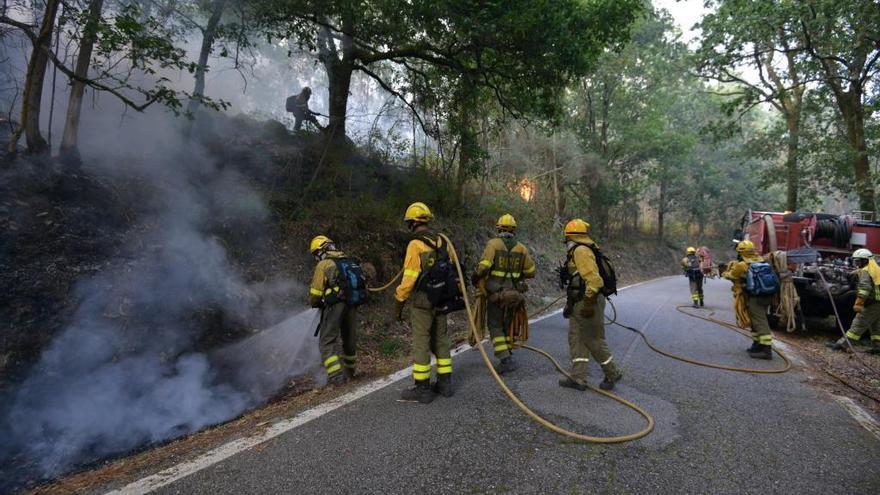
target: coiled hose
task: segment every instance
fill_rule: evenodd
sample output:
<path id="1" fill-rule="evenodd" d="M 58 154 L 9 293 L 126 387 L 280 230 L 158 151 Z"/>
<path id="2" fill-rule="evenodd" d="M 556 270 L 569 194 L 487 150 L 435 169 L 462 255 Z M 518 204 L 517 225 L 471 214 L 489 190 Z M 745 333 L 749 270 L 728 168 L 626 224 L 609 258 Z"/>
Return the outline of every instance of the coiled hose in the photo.
<path id="1" fill-rule="evenodd" d="M 590 389 L 614 400 L 632 409 L 641 415 L 646 420 L 646 425 L 641 431 L 627 435 L 608 437 L 599 437 L 581 434 L 564 428 L 542 417 L 527 406 L 507 385 L 494 368 L 489 357 L 481 343 L 477 346 L 484 363 L 497 384 L 513 403 L 536 422 L 548 429 L 564 436 L 583 442 L 605 444 L 621 443 L 639 439 L 649 434 L 654 428 L 654 419 L 649 413 L 637 405 L 616 395 L 593 386 L 587 385 Z M 465 280 L 454 244 L 446 236 L 441 234 L 441 238 L 447 243 L 453 257 L 459 278 L 460 287 L 464 296 L 464 300 L 470 328 L 475 338 L 477 337 L 477 330 L 474 324 L 474 315 L 464 281 Z M 561 365 L 558 361 L 545 351 L 535 347 L 519 344 L 519 346 L 548 357 L 560 373 L 573 378 Z"/>

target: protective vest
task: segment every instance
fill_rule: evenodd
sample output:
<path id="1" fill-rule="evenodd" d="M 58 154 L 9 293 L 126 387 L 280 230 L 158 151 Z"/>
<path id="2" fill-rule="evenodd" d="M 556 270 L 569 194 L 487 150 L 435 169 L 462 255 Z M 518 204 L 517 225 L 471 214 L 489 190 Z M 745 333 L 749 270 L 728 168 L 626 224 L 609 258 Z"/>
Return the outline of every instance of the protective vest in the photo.
<path id="1" fill-rule="evenodd" d="M 493 292 L 505 289 L 510 289 L 515 287 L 515 283 L 522 277 L 525 264 L 526 254 L 526 250 L 524 246 L 512 239 L 506 240 L 500 238 L 491 242 L 495 243 L 500 245 L 495 248 L 495 254 L 489 274 L 489 278 L 487 282 L 487 290 Z M 504 249 L 500 249 L 502 244 Z"/>
<path id="2" fill-rule="evenodd" d="M 874 284 L 874 282 L 870 273 L 867 268 L 860 269 L 858 274 L 857 297 L 867 301 L 869 300 L 880 301 L 880 286 Z"/>
<path id="3" fill-rule="evenodd" d="M 320 261 L 316 267 L 312 282 L 310 288 L 310 295 L 313 301 L 313 307 L 318 301 L 322 301 L 328 304 L 333 304 L 327 301 L 337 302 L 341 288 L 338 283 L 338 270 L 335 260 L 346 257 L 344 253 L 340 251 L 330 251 L 324 259 Z"/>
<path id="4" fill-rule="evenodd" d="M 687 270 L 692 271 L 700 271 L 700 263 L 697 255 L 693 254 L 688 254 L 686 257 L 686 266 Z"/>

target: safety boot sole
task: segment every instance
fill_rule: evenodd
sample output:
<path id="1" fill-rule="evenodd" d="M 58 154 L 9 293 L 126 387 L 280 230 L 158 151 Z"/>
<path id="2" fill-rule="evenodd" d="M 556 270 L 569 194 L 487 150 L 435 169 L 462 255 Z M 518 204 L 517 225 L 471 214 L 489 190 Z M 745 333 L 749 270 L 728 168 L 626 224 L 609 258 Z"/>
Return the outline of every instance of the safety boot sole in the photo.
<path id="1" fill-rule="evenodd" d="M 771 360 L 772 360 L 772 350 L 771 352 L 763 351 L 759 351 L 757 352 L 749 352 L 749 356 L 754 359 Z"/>
<path id="2" fill-rule="evenodd" d="M 574 389 L 580 391 L 585 391 L 589 388 L 586 384 L 582 384 L 573 380 L 569 378 L 564 378 L 559 380 L 559 386 L 566 388 Z"/>
<path id="3" fill-rule="evenodd" d="M 430 389 L 419 389 L 421 390 L 410 389 L 404 390 L 398 400 L 400 402 L 407 402 L 427 404 L 432 402 L 436 398 L 436 394 Z"/>
<path id="4" fill-rule="evenodd" d="M 454 396 L 454 390 L 451 385 L 441 385 L 438 383 L 433 384 L 431 389 L 433 393 L 440 395 L 447 398 Z"/>

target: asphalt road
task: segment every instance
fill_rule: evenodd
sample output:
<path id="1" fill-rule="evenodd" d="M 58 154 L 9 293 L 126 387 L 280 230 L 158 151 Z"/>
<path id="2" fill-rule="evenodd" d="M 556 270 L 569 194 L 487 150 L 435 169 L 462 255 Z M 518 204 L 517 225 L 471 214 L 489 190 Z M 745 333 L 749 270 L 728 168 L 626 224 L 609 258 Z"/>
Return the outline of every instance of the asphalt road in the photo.
<path id="1" fill-rule="evenodd" d="M 513 406 L 495 385 L 476 351 L 467 351 L 453 358 L 458 390 L 454 398 L 439 398 L 429 405 L 396 402 L 397 396 L 411 382 L 407 378 L 344 406 L 255 448 L 245 451 L 158 490 L 164 494 L 321 493 L 729 493 L 842 493 L 880 493 L 880 442 L 825 393 L 806 384 L 805 376 L 798 368 L 782 375 L 750 375 L 695 367 L 654 354 L 633 333 L 613 325 L 606 330 L 614 354 L 625 375 L 615 392 L 645 407 L 656 419 L 656 429 L 646 438 L 626 444 L 605 446 L 573 443 L 537 425 Z M 740 366 L 781 366 L 781 360 L 759 363 L 747 357 L 748 340 L 726 329 L 677 313 L 674 306 L 689 303 L 688 283 L 683 277 L 663 279 L 626 290 L 615 298 L 621 322 L 646 329 L 658 346 L 683 355 Z M 505 378 L 514 390 L 539 413 L 575 431 L 596 435 L 615 435 L 638 431 L 644 423 L 636 413 L 591 391 L 579 392 L 557 387 L 558 374 L 544 358 L 521 350 L 515 355 L 521 368 Z M 530 341 L 567 361 L 567 322 L 558 315 L 534 324 Z M 729 283 L 710 280 L 706 288 L 707 309 L 716 309 L 720 318 L 731 320 Z M 591 363 L 590 382 L 601 381 L 601 371 Z"/>

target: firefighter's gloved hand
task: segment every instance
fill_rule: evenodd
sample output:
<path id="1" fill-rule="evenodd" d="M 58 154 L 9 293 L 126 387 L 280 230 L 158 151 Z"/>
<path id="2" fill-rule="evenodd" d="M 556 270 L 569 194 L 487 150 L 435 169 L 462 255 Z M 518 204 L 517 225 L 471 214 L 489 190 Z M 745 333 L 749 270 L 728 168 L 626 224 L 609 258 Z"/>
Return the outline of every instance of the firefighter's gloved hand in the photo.
<path id="1" fill-rule="evenodd" d="M 597 297 L 595 293 L 588 291 L 583 300 L 583 304 L 580 311 L 580 316 L 587 318 L 593 317 L 595 315 L 597 303 Z"/>
<path id="2" fill-rule="evenodd" d="M 475 272 L 474 272 L 471 277 L 471 282 L 474 287 L 478 287 L 480 282 L 482 278 Z"/>
<path id="3" fill-rule="evenodd" d="M 864 300 L 861 298 L 857 298 L 853 307 L 854 312 L 856 313 L 860 313 L 863 311 L 864 305 Z"/>
<path id="4" fill-rule="evenodd" d="M 405 301 L 403 302 L 395 300 L 393 309 L 392 314 L 392 319 L 395 321 L 403 321 L 403 309 L 405 305 Z"/>

